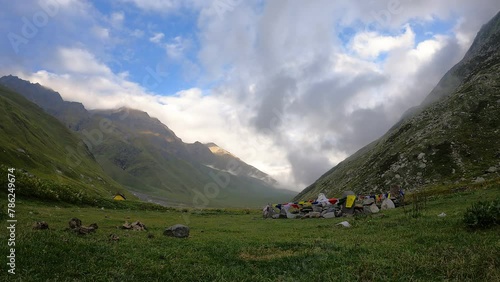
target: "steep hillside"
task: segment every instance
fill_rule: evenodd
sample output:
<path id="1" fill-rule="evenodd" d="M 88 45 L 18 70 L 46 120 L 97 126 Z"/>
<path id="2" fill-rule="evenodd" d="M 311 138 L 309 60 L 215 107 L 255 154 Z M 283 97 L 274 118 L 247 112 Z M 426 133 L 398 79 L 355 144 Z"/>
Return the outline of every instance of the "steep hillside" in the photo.
<path id="1" fill-rule="evenodd" d="M 105 170 L 115 179 L 133 191 L 159 202 L 173 205 L 244 206 L 255 206 L 267 201 L 283 201 L 293 196 L 293 192 L 276 189 L 260 179 L 253 177 L 241 172 L 251 166 L 236 158 L 226 159 L 212 153 L 208 147 L 200 143 L 186 144 L 167 127 L 158 120 L 141 111 L 123 108 L 115 111 L 91 111 L 94 124 L 88 124 L 86 128 L 99 128 L 99 124 L 104 120 L 109 121 L 113 128 L 112 132 L 105 133 L 103 142 L 94 147 L 92 151 Z"/>
<path id="2" fill-rule="evenodd" d="M 88 201 L 94 198 L 110 198 L 117 192 L 123 193 L 131 199 L 135 198 L 108 176 L 103 171 L 92 155 L 74 133 L 69 130 L 59 121 L 46 113 L 39 107 L 18 94 L 1 86 L 0 87 L 0 145 L 2 152 L 0 156 L 0 165 L 2 169 L 2 175 L 6 172 L 6 168 L 14 167 L 16 171 L 18 193 L 25 196 L 56 200 L 61 199 L 73 202 Z M 2 183 L 8 178 L 2 177 Z"/>
<path id="3" fill-rule="evenodd" d="M 193 158 L 202 164 L 221 170 L 228 171 L 235 175 L 255 178 L 263 181 L 270 185 L 276 185 L 279 183 L 269 175 L 246 163 L 231 153 L 220 147 L 214 143 L 201 144 L 200 142 L 196 142 L 193 144 L 187 144 L 187 148 Z"/>
<path id="4" fill-rule="evenodd" d="M 487 24 L 482 27 L 470 49 L 462 60 L 448 72 L 420 106 L 407 112 L 402 119 L 382 137 L 363 148 L 330 170 L 299 194 L 295 199 L 304 199 L 316 197 L 319 192 L 326 192 L 330 195 L 337 195 L 346 189 L 366 193 L 387 191 L 393 184 L 411 190 L 427 185 L 440 184 L 478 182 L 499 177 L 500 163 L 500 12 Z"/>
<path id="5" fill-rule="evenodd" d="M 205 145 L 200 143 L 186 144 L 171 130 L 157 119 L 150 117 L 147 113 L 137 110 L 125 108 L 114 110 L 87 111 L 80 103 L 63 101 L 59 94 L 38 84 L 33 84 L 13 76 L 0 77 L 0 83 L 19 91 L 29 99 L 37 103 L 49 113 L 56 117 L 77 133 L 107 174 L 141 198 L 168 205 L 237 206 L 258 206 L 269 201 L 285 201 L 294 196 L 294 192 L 275 188 L 276 181 L 266 174 L 251 166 L 219 147 L 219 151 L 212 152 L 214 145 Z M 207 193 L 207 187 L 213 187 Z M 215 183 L 217 187 L 211 185 Z"/>

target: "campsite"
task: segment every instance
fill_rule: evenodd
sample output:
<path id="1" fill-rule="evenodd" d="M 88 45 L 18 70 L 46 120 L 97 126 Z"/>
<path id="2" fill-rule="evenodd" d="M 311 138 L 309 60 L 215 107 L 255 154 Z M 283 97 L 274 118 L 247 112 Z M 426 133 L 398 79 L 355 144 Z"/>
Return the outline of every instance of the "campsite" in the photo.
<path id="1" fill-rule="evenodd" d="M 25 0 L 2 2 L 0 59 L 0 281 L 201 281 L 277 281 L 500 281 L 500 0 L 384 1 L 209 0 L 113 1 L 83 0 Z"/>
<path id="2" fill-rule="evenodd" d="M 74 279 L 80 281 L 301 281 L 309 277 L 330 281 L 440 281 L 447 280 L 470 281 L 498 281 L 500 277 L 498 228 L 469 231 L 463 224 L 464 213 L 471 203 L 498 197 L 499 181 L 462 187 L 437 188 L 429 193 L 426 206 L 417 217 L 411 213 L 412 205 L 408 204 L 405 211 L 402 207 L 381 211 L 382 216 L 357 216 L 327 219 L 321 218 L 300 220 L 294 219 L 263 219 L 261 210 L 225 209 L 184 210 L 180 209 L 148 210 L 124 206 L 120 208 L 82 207 L 58 202 L 48 203 L 35 200 L 18 200 L 19 220 L 16 251 L 18 270 L 14 280 L 4 270 L 0 275 L 2 281 L 37 281 Z M 80 218 L 84 225 L 95 223 L 100 227 L 93 233 L 83 235 L 68 231 L 68 221 L 74 217 Z M 190 233 L 188 239 L 163 236 L 165 228 L 175 224 L 189 225 Z M 137 231 L 121 228 L 125 221 L 140 221 L 147 227 L 147 231 Z M 33 230 L 33 224 L 42 220 L 47 222 L 49 229 Z M 349 229 L 336 224 L 346 220 L 351 224 Z M 0 252 L 5 253 L 8 245 L 2 243 Z M 2 232 L 2 241 L 7 236 Z M 447 217 L 439 217 L 444 212 Z"/>

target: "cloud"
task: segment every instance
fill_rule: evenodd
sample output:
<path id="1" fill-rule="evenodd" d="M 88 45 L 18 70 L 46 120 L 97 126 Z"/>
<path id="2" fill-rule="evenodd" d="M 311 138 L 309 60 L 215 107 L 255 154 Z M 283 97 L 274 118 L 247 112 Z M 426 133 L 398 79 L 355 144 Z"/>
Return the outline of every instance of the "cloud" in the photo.
<path id="1" fill-rule="evenodd" d="M 181 36 L 176 36 L 166 44 L 165 45 L 166 52 L 168 57 L 171 59 L 179 59 L 183 57 L 185 51 L 190 48 L 191 42 L 187 39 L 186 39 Z"/>
<path id="2" fill-rule="evenodd" d="M 162 40 L 164 38 L 164 34 L 160 32 L 157 33 L 155 33 L 151 38 L 150 36 L 149 41 L 153 42 L 154 43 L 159 44 Z"/>
<path id="3" fill-rule="evenodd" d="M 364 58 L 368 58 L 370 59 L 377 58 L 381 53 L 386 52 L 400 48 L 412 48 L 415 39 L 415 35 L 408 24 L 407 26 L 406 24 L 405 31 L 402 35 L 398 36 L 384 36 L 380 35 L 375 32 L 362 32 L 357 34 L 354 38 L 352 43 L 351 48 L 356 54 Z"/>

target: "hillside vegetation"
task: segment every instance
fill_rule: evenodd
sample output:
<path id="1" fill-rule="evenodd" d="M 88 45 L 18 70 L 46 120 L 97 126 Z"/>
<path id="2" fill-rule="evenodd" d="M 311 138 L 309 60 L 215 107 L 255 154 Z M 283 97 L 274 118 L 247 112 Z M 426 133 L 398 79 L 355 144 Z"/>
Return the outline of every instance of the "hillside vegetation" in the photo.
<path id="1" fill-rule="evenodd" d="M 0 86 L 0 117 L 2 121 L 0 125 L 0 147 L 3 151 L 0 155 L 0 165 L 2 178 L 0 180 L 1 186 L 6 187 L 7 179 L 7 168 L 15 168 L 17 172 L 17 192 L 26 197 L 36 197 L 51 200 L 61 200 L 76 203 L 89 203 L 98 198 L 109 199 L 116 193 L 123 193 L 132 201 L 134 197 L 108 176 L 104 172 L 79 138 L 56 119 L 46 113 L 40 108 L 20 95 Z M 77 153 L 79 158 L 74 158 Z"/>

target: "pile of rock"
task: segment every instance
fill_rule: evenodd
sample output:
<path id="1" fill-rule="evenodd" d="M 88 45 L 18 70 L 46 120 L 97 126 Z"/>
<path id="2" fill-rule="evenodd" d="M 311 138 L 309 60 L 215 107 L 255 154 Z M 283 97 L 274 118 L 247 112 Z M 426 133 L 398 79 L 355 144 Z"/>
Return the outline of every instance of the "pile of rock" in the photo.
<path id="1" fill-rule="evenodd" d="M 146 226 L 142 223 L 140 221 L 136 221 L 131 224 L 127 223 L 129 222 L 127 220 L 122 226 L 121 228 L 123 229 L 130 230 L 143 231 L 147 230 Z"/>
<path id="2" fill-rule="evenodd" d="M 91 233 L 95 233 L 98 228 L 98 225 L 95 223 L 93 223 L 88 226 L 83 226 L 81 220 L 77 218 L 72 218 L 69 222 L 69 229 L 79 234 L 84 235 Z"/>

